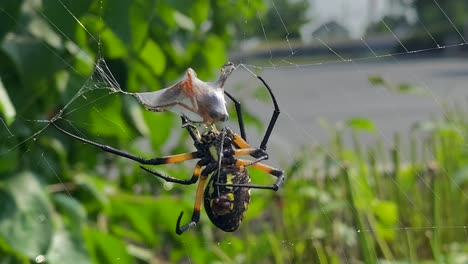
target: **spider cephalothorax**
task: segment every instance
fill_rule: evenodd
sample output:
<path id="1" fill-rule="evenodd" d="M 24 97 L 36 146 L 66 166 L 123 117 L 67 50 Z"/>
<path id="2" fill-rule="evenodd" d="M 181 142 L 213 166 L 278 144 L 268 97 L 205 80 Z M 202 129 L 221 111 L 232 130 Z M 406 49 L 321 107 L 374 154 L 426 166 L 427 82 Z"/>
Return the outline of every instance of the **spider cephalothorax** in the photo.
<path id="1" fill-rule="evenodd" d="M 275 108 L 261 144 L 258 148 L 254 148 L 247 142 L 240 104 L 231 94 L 225 93 L 235 104 L 240 130 L 240 135 L 226 127 L 219 131 L 211 124 L 207 123 L 212 128 L 200 135 L 198 130 L 186 117 L 182 116 L 182 125 L 189 133 L 194 143 L 196 150 L 192 152 L 157 158 L 148 159 L 136 156 L 121 150 L 86 139 L 73 134 L 58 126 L 55 120 L 51 121 L 52 125 L 65 134 L 107 152 L 133 160 L 143 165 L 158 165 L 182 162 L 189 160 L 198 159 L 192 176 L 188 179 L 181 179 L 163 175 L 144 166 L 139 166 L 144 170 L 166 181 L 186 185 L 194 184 L 198 182 L 193 213 L 190 222 L 182 226 L 180 224 L 184 212 L 179 215 L 176 227 L 176 233 L 181 234 L 198 223 L 200 216 L 201 205 L 203 201 L 207 214 L 212 222 L 219 228 L 228 232 L 232 232 L 238 228 L 248 207 L 250 200 L 250 188 L 278 190 L 284 179 L 284 172 L 260 162 L 269 158 L 266 150 L 266 146 L 280 112 L 275 98 L 269 86 L 261 77 L 257 76 L 267 89 L 272 99 Z M 254 168 L 276 177 L 275 182 L 271 185 L 251 184 L 247 168 Z M 252 159 L 243 159 L 239 156 L 250 156 Z M 225 78 L 217 82 L 224 85 Z M 192 115 L 202 114 L 199 112 L 192 112 Z M 233 70 L 229 64 L 229 72 Z"/>

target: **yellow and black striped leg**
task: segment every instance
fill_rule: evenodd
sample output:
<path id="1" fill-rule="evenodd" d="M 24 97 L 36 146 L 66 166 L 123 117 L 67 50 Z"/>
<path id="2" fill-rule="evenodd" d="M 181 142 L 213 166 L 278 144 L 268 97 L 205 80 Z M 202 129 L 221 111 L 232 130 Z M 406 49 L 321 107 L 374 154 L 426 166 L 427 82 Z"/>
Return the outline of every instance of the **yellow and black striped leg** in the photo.
<path id="1" fill-rule="evenodd" d="M 201 205 L 203 196 L 204 186 L 205 188 L 205 183 L 208 177 L 208 174 L 204 171 L 200 177 L 200 180 L 197 187 L 194 209 L 190 222 L 180 227 L 180 223 L 183 215 L 183 211 L 179 216 L 177 222 L 176 228 L 176 232 L 179 236 L 180 235 L 187 230 L 193 227 L 199 222 L 200 216 Z"/>
<path id="2" fill-rule="evenodd" d="M 267 173 L 277 178 L 274 184 L 272 185 L 247 184 L 232 184 L 218 183 L 216 184 L 222 186 L 235 187 L 244 187 L 256 189 L 268 189 L 272 190 L 277 191 L 283 182 L 284 180 L 284 171 L 279 170 L 268 165 L 266 165 L 262 163 L 257 163 L 251 164 L 252 161 L 240 159 L 236 161 L 235 166 L 240 167 L 250 166 L 257 169 Z"/>
<path id="3" fill-rule="evenodd" d="M 258 148 L 254 148 L 246 141 L 237 134 L 233 134 L 233 142 L 239 149 L 236 150 L 235 154 L 236 156 L 243 155 L 249 155 L 257 159 L 254 163 L 259 161 L 268 159 L 268 155 L 264 149 Z"/>
<path id="4" fill-rule="evenodd" d="M 102 144 L 80 137 L 69 132 L 65 130 L 58 126 L 55 122 L 51 122 L 52 125 L 61 132 L 69 136 L 85 143 L 91 145 L 100 149 L 104 151 L 129 159 L 133 160 L 145 165 L 157 165 L 180 162 L 188 160 L 193 159 L 201 158 L 203 156 L 200 153 L 196 152 L 182 154 L 170 156 L 159 158 L 153 158 L 149 159 L 141 157 L 134 155 L 122 150 L 117 149 L 107 145 Z"/>
<path id="5" fill-rule="evenodd" d="M 249 148 L 245 148 L 243 149 L 238 149 L 234 150 L 234 156 L 249 155 L 253 157 L 256 157 L 256 159 L 251 161 L 247 164 L 244 165 L 245 167 L 250 166 L 254 164 L 262 161 L 268 159 L 268 154 L 266 154 L 263 150 L 259 149 Z"/>
<path id="6" fill-rule="evenodd" d="M 168 182 L 171 182 L 186 185 L 190 185 L 196 183 L 200 175 L 201 169 L 203 163 L 204 162 L 200 161 L 196 163 L 192 177 L 190 179 L 184 180 L 164 175 L 163 175 L 156 171 L 147 168 L 142 166 L 140 166 L 140 168 Z"/>

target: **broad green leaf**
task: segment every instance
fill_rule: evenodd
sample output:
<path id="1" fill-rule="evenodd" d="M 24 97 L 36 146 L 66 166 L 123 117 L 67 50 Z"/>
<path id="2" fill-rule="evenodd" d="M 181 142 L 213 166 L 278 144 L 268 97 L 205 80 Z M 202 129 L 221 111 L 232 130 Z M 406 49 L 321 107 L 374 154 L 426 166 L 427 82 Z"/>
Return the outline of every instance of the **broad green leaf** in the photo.
<path id="1" fill-rule="evenodd" d="M 134 261 L 127 251 L 126 246 L 123 241 L 116 237 L 112 235 L 104 233 L 98 230 L 89 228 L 90 229 L 85 230 L 85 237 L 87 242 L 87 246 L 90 250 L 91 255 L 94 263 L 107 263 L 130 264 L 134 263 Z"/>
<path id="2" fill-rule="evenodd" d="M 56 264 L 68 263 L 79 264 L 86 264 L 91 263 L 91 258 L 86 248 L 82 235 L 79 233 L 71 233 L 65 230 L 60 230 L 55 232 L 53 237 L 51 246 L 45 258 L 47 262 L 45 263 Z"/>
<path id="3" fill-rule="evenodd" d="M 105 28 L 101 34 L 100 33 L 100 37 L 102 42 L 102 51 L 107 55 L 105 56 L 113 59 L 118 58 L 120 58 L 126 56 L 128 52 L 124 44 L 121 39 L 117 38 L 113 31 L 112 32 L 109 28 Z"/>
<path id="4" fill-rule="evenodd" d="M 0 237 L 8 243 L 10 247 L 16 251 L 33 259 L 40 255 L 45 255 L 50 245 L 52 237 L 52 207 L 46 195 L 44 188 L 39 182 L 36 175 L 30 172 L 22 172 L 11 176 L 3 182 L 3 187 L 0 191 Z"/>
<path id="5" fill-rule="evenodd" d="M 147 40 L 145 45 L 141 51 L 140 56 L 141 60 L 145 62 L 145 63 L 152 71 L 155 75 L 160 75 L 164 72 L 166 65 L 166 59 L 164 54 L 160 48 L 158 44 L 151 40 Z"/>
<path id="6" fill-rule="evenodd" d="M 146 137 L 150 137 L 150 131 L 144 119 L 143 111 L 146 111 L 142 105 L 137 102 L 134 98 L 128 98 L 128 101 L 126 98 L 125 102 L 127 106 L 128 107 L 126 107 L 129 113 L 132 123 L 137 131 L 141 134 Z"/>
<path id="7" fill-rule="evenodd" d="M 14 120 L 16 113 L 15 109 L 7 93 L 6 89 L 3 84 L 1 77 L 0 80 L 0 113 L 5 117 L 6 125 L 11 125 L 11 124 Z"/>
<path id="8" fill-rule="evenodd" d="M 155 150 L 159 150 L 163 144 L 164 145 L 175 125 L 179 122 L 180 118 L 177 118 L 177 122 L 174 121 L 176 116 L 172 113 L 168 112 L 159 112 L 159 113 L 143 110 L 143 116 L 145 121 L 149 129 L 150 133 L 150 137 L 152 145 Z"/>
<path id="9" fill-rule="evenodd" d="M 210 1 L 206 0 L 197 0 L 199 1 L 194 1 L 191 5 L 192 9 L 191 10 L 191 17 L 195 23 L 195 24 L 199 25 L 206 22 L 204 21 L 208 20 L 208 17 L 210 9 Z"/>
<path id="10" fill-rule="evenodd" d="M 392 227 L 398 223 L 398 210 L 397 205 L 393 202 L 391 201 L 375 200 L 372 203 L 372 209 L 374 213 L 378 218 L 381 223 L 388 227 Z"/>
<path id="11" fill-rule="evenodd" d="M 210 69 L 219 68 L 227 61 L 226 51 L 225 48 L 225 44 L 221 38 L 213 34 L 209 34 L 205 39 L 205 41 L 202 52 L 208 65 Z M 208 75 L 212 75 L 211 71 Z"/>
<path id="12" fill-rule="evenodd" d="M 38 81 L 43 79 L 47 76 L 51 76 L 60 68 L 64 68 L 67 66 L 63 64 L 63 60 L 51 51 L 49 47 L 39 40 L 32 37 L 27 37 L 11 34 L 11 37 L 4 40 L 1 47 L 13 62 L 17 71 L 25 88 L 31 89 L 38 86 Z M 18 112 L 20 112 L 20 106 L 16 105 Z M 47 67 L 43 66 L 47 63 Z"/>
<path id="13" fill-rule="evenodd" d="M 63 221 L 68 220 L 64 223 L 67 227 L 67 229 L 75 229 L 76 233 L 79 233 L 79 231 L 86 220 L 86 212 L 84 208 L 80 202 L 72 197 L 71 196 L 60 193 L 53 195 L 53 201 L 55 205 L 57 211 L 59 211 L 63 217 L 62 218 Z"/>
<path id="14" fill-rule="evenodd" d="M 132 44 L 131 48 L 138 52 L 149 38 L 148 35 L 150 31 L 149 28 L 151 24 L 150 21 L 154 18 L 154 14 L 152 10 L 155 5 L 153 1 L 132 1 L 130 12 L 130 22 L 132 37 Z"/>
<path id="15" fill-rule="evenodd" d="M 113 215 L 119 218 L 125 218 L 128 222 L 132 229 L 138 232 L 142 238 L 143 238 L 150 244 L 154 243 L 156 239 L 153 228 L 154 224 L 151 221 L 151 219 L 148 214 L 152 210 L 151 206 L 158 206 L 155 204 L 151 205 L 147 205 L 138 203 L 127 203 L 114 200 L 112 204 L 112 209 L 111 211 Z"/>
<path id="16" fill-rule="evenodd" d="M 156 3 L 155 12 L 157 13 L 156 18 L 161 20 L 166 25 L 164 26 L 174 27 L 176 24 L 175 18 L 175 14 L 177 11 L 169 5 L 171 3 L 167 3 L 163 1 L 159 1 Z M 192 26 L 193 28 L 193 24 L 192 22 Z"/>
<path id="17" fill-rule="evenodd" d="M 129 75 L 127 84 L 128 86 L 128 91 L 135 92 L 140 92 L 142 86 L 149 87 L 149 90 L 155 90 L 162 87 L 157 79 L 155 79 L 155 76 L 151 68 L 144 64 L 140 61 L 132 61 L 129 71 Z"/>

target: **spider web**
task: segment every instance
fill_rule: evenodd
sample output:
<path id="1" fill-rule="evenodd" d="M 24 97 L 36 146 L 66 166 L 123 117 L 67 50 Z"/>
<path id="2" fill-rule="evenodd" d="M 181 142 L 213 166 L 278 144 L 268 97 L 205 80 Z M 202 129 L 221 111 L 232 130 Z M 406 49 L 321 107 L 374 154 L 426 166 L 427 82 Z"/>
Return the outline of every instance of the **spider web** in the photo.
<path id="1" fill-rule="evenodd" d="M 380 22 L 387 31 L 383 37 L 397 49 L 382 48 L 376 39 L 363 35 L 362 27 L 352 25 L 357 18 L 350 5 L 343 1 L 335 6 L 331 4 L 325 12 L 307 14 L 319 20 L 310 26 L 317 30 L 302 43 L 292 39 L 292 29 L 283 9 L 278 6 L 279 1 L 267 1 L 266 5 L 272 9 L 273 19 L 280 26 L 274 29 L 262 15 L 263 10 L 251 6 L 257 15 L 250 19 L 245 18 L 245 28 L 238 33 L 239 43 L 231 53 L 231 59 L 242 64 L 228 81 L 228 87 L 243 103 L 244 108 L 266 124 L 272 114 L 272 106 L 256 88 L 259 84 L 254 75 L 259 73 L 271 86 L 281 107 L 281 114 L 269 144 L 270 160 L 266 163 L 285 168 L 302 160 L 308 161 L 301 172 L 290 177 L 305 177 L 311 185 L 301 189 L 317 200 L 316 205 L 309 205 L 319 210 L 318 219 L 313 219 L 318 225 L 331 226 L 332 234 L 326 232 L 331 230 L 318 226 L 313 230 L 306 230 L 298 235 L 271 232 L 265 237 L 269 242 L 243 240 L 245 245 L 266 243 L 271 246 L 270 260 L 282 256 L 285 262 L 296 262 L 301 247 L 314 248 L 320 262 L 327 263 L 333 261 L 321 258 L 329 249 L 322 242 L 342 238 L 346 243 L 334 245 L 338 262 L 354 263 L 356 256 L 351 250 L 358 248 L 357 242 L 362 232 L 372 237 L 379 232 L 387 231 L 418 240 L 445 232 L 447 241 L 427 240 L 433 243 L 442 243 L 451 247 L 466 247 L 468 240 L 466 217 L 441 223 L 428 213 L 402 183 L 395 178 L 391 180 L 399 197 L 413 212 L 408 218 L 420 218 L 420 224 L 416 226 L 400 219 L 391 226 L 384 226 L 381 231 L 370 228 L 376 226 L 344 221 L 351 219 L 345 215 L 356 213 L 356 205 L 348 200 L 343 200 L 345 209 L 341 220 L 335 218 L 327 204 L 333 191 L 321 192 L 318 187 L 327 173 L 317 169 L 320 159 L 327 156 L 334 160 L 341 160 L 330 141 L 336 131 L 343 131 L 343 143 L 345 152 L 354 147 L 355 138 L 349 128 L 355 123 L 362 132 L 358 136 L 364 149 L 381 144 L 384 152 L 370 152 L 370 157 L 380 162 L 377 167 L 385 171 L 394 166 L 388 154 L 393 149 L 404 163 L 412 160 L 411 139 L 420 144 L 416 155 L 420 164 L 437 159 L 423 150 L 428 134 L 415 129 L 416 122 L 434 119 L 441 115 L 450 119 L 445 107 L 467 97 L 464 86 L 466 63 L 461 57 L 467 45 L 463 29 L 457 27 L 452 18 L 437 0 L 429 4 L 435 6 L 443 18 L 438 24 L 448 25 L 453 32 L 452 37 L 443 44 L 434 35 L 430 26 L 425 24 L 416 16 L 408 15 L 428 46 L 408 45 L 406 36 L 386 21 L 384 17 L 387 6 L 382 4 L 375 9 L 380 11 L 373 15 L 373 22 Z M 97 58 L 72 45 L 76 55 L 94 68 L 87 79 L 79 80 L 75 90 L 69 94 L 65 102 L 57 102 L 58 112 L 38 120 L 33 113 L 17 116 L 31 124 L 27 136 L 20 137 L 16 128 L 8 126 L 4 119 L 0 119 L 3 126 L 0 157 L 15 151 L 22 152 L 22 159 L 36 160 L 61 183 L 58 161 L 46 154 L 34 152 L 34 146 L 43 133 L 49 133 L 49 120 L 61 120 L 75 133 L 83 137 L 99 123 L 104 123 L 126 135 L 131 134 L 120 117 L 105 115 L 102 107 L 122 100 L 126 102 L 133 99 L 123 91 L 103 56 L 100 35 L 93 34 L 68 7 L 68 3 L 58 0 L 61 6 L 76 22 L 93 42 L 99 52 Z M 216 235 L 209 249 L 222 260 L 234 262 L 248 262 L 243 255 L 231 256 L 240 238 L 254 238 L 240 235 Z M 280 197 L 254 190 L 252 199 L 267 199 L 265 208 L 277 207 L 276 213 L 297 202 L 292 194 L 282 193 Z M 467 201 L 466 183 L 462 184 L 442 167 L 441 173 L 461 199 Z M 440 197 L 440 190 L 422 175 L 418 179 L 422 191 L 437 201 L 446 201 L 446 197 Z M 313 36 L 321 32 L 334 32 L 329 22 L 335 20 L 349 27 L 349 36 L 338 40 L 326 34 Z M 162 147 L 164 155 L 172 154 L 179 141 L 184 140 L 183 131 L 175 131 Z M 372 257 L 391 256 L 395 254 L 385 241 L 375 241 Z M 359 176 L 359 169 L 351 164 L 349 169 L 351 185 L 358 189 L 367 185 Z M 70 40 L 69 32 L 61 31 L 57 21 L 38 10 L 33 11 L 54 26 L 62 38 Z M 186 261 L 197 260 L 193 249 L 196 245 L 189 240 L 182 240 Z M 248 128 L 248 136 L 253 145 L 259 145 L 263 130 Z M 276 215 L 265 214 L 257 217 L 276 227 L 281 226 Z M 81 120 L 73 115 L 85 111 L 93 112 L 93 120 Z M 99 169 L 114 178 L 124 173 L 115 167 L 111 170 Z M 255 230 L 256 220 L 247 215 L 250 230 Z M 395 132 L 401 133 L 402 143 L 395 145 Z M 466 253 L 453 258 L 461 263 L 467 259 Z M 319 0 L 310 9 L 328 7 Z M 409 88 L 410 93 L 398 93 L 391 89 Z M 334 169 L 338 171 L 349 167 L 337 162 Z M 62 59 L 61 63 L 75 71 L 79 70 Z M 309 150 L 320 144 L 325 146 L 315 153 Z M 273 37 L 274 31 L 281 31 L 283 36 L 279 38 Z M 236 122 L 228 121 L 227 126 L 236 128 Z M 130 102 L 131 109 L 138 109 L 138 104 Z M 380 214 L 367 218 L 376 222 Z M 12 14 L 0 9 L 5 15 L 14 19 Z M 187 165 L 186 175 L 190 174 L 191 165 Z M 255 33 L 250 33 L 248 27 L 256 28 Z M 447 217 L 458 212 L 448 211 Z M 50 43 L 44 40 L 45 48 Z M 138 147 L 149 142 L 143 141 Z M 163 186 L 171 189 L 171 184 Z M 374 124 L 369 126 L 368 119 Z"/>

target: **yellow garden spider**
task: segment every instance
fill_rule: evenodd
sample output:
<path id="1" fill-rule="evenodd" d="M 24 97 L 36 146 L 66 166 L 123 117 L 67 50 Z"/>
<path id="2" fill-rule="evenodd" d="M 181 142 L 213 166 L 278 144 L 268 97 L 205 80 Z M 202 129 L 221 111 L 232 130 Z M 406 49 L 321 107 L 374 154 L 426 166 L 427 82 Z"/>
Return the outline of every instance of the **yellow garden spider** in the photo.
<path id="1" fill-rule="evenodd" d="M 183 211 L 178 218 L 176 228 L 176 234 L 181 234 L 199 222 L 202 199 L 208 216 L 214 225 L 226 232 L 233 232 L 238 228 L 248 207 L 250 200 L 250 189 L 268 189 L 277 191 L 284 180 L 284 172 L 260 162 L 269 158 L 266 149 L 268 141 L 280 112 L 277 102 L 269 86 L 262 77 L 256 76 L 268 90 L 274 105 L 274 111 L 262 141 L 259 148 L 254 148 L 247 143 L 245 129 L 242 117 L 241 104 L 227 92 L 226 94 L 235 104 L 241 136 L 232 132 L 230 128 L 224 128 L 218 132 L 214 127 L 200 135 L 199 130 L 182 115 L 182 125 L 189 133 L 194 142 L 196 151 L 163 157 L 147 159 L 133 155 L 124 151 L 83 138 L 73 134 L 58 126 L 55 120 L 51 121 L 52 125 L 63 133 L 71 137 L 110 153 L 133 160 L 143 165 L 156 165 L 176 163 L 194 159 L 198 159 L 192 177 L 184 180 L 164 175 L 143 166 L 139 166 L 144 170 L 166 181 L 186 185 L 195 184 L 198 180 L 194 209 L 190 222 L 180 227 Z M 246 166 L 258 169 L 276 177 L 276 181 L 271 185 L 265 185 L 251 184 L 249 175 Z M 242 159 L 238 157 L 244 155 L 249 155 L 255 160 Z"/>

